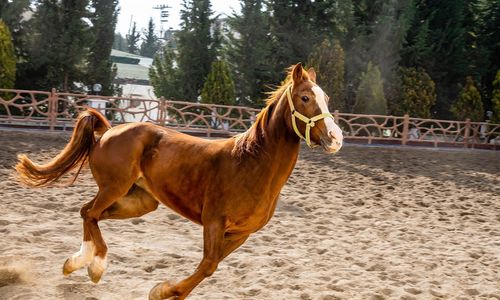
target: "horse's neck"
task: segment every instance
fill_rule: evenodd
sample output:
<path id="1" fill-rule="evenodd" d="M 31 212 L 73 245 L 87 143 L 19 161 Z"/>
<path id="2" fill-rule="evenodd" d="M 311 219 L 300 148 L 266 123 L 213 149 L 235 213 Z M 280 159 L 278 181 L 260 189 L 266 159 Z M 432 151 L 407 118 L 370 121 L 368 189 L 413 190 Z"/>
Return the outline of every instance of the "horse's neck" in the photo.
<path id="1" fill-rule="evenodd" d="M 268 107 L 268 112 L 266 123 L 261 129 L 263 131 L 264 139 L 262 147 L 263 155 L 267 155 L 273 162 L 281 164 L 284 168 L 288 167 L 293 169 L 298 156 L 300 145 L 300 140 L 293 131 L 292 132 L 286 122 L 286 116 L 289 111 L 285 98 L 280 100 L 272 107 Z"/>

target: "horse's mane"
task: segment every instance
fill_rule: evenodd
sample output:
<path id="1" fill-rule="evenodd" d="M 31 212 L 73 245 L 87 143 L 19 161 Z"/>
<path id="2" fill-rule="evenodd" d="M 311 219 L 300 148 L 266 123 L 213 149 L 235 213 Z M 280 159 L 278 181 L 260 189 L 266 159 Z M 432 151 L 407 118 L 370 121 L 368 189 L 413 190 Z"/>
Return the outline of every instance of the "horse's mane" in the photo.
<path id="1" fill-rule="evenodd" d="M 253 125 L 245 132 L 235 136 L 235 145 L 232 151 L 233 155 L 239 158 L 246 154 L 253 156 L 257 155 L 260 151 L 265 137 L 265 131 L 264 129 L 268 124 L 269 119 L 281 96 L 285 91 L 291 82 L 291 74 L 289 71 L 289 74 L 279 87 L 278 87 L 273 91 L 266 93 L 269 95 L 266 101 L 266 105 L 257 116 Z"/>

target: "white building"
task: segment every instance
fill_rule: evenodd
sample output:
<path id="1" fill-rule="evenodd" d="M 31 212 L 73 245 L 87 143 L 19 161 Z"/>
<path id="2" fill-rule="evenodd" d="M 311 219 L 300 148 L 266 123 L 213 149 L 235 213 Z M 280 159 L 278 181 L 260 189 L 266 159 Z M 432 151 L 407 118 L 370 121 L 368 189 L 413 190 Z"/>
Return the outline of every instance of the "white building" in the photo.
<path id="1" fill-rule="evenodd" d="M 156 100 L 153 90 L 149 80 L 149 69 L 153 63 L 153 59 L 113 49 L 111 53 L 111 58 L 113 62 L 117 67 L 117 75 L 114 83 L 120 84 L 122 91 L 123 98 L 135 98 Z M 125 108 L 132 113 L 124 115 L 125 122 L 135 122 L 144 120 L 144 111 L 148 109 L 148 114 L 151 119 L 157 119 L 158 111 L 156 108 L 157 104 L 155 101 L 148 102 L 128 100 L 122 100 L 119 105 L 121 108 Z"/>

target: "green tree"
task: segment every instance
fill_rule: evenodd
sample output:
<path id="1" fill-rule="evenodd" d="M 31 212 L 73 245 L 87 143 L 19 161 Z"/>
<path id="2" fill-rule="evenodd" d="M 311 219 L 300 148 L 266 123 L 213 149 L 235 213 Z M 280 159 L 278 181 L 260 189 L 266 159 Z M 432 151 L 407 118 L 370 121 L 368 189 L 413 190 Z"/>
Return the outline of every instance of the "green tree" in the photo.
<path id="1" fill-rule="evenodd" d="M 495 79 L 492 84 L 493 88 L 492 95 L 492 108 L 493 116 L 492 114 L 491 122 L 496 124 L 500 124 L 500 70 L 498 70 Z"/>
<path id="2" fill-rule="evenodd" d="M 168 43 L 163 47 L 162 51 L 156 54 L 152 65 L 149 70 L 149 78 L 155 94 L 158 98 L 163 96 L 167 99 L 171 99 L 175 100 L 181 98 L 178 91 L 178 71 L 174 68 L 175 54 L 170 43 Z"/>
<path id="3" fill-rule="evenodd" d="M 19 88 L 46 90 L 52 88 L 57 88 L 66 91 L 76 91 L 80 88 L 74 83 L 84 82 L 86 60 L 91 39 L 89 25 L 86 20 L 88 16 L 88 0 L 66 0 L 62 1 L 52 0 L 39 0 L 33 17 L 31 21 L 33 30 L 30 34 L 29 44 L 27 48 L 27 58 L 21 65 L 17 80 Z"/>
<path id="4" fill-rule="evenodd" d="M 332 41 L 325 39 L 315 50 L 310 56 L 308 65 L 315 68 L 317 75 L 318 73 L 317 80 L 318 84 L 323 87 L 324 91 L 329 95 L 330 99 L 329 105 L 331 111 L 338 110 L 343 112 L 347 111 L 347 105 L 345 100 L 344 69 L 344 51 L 339 41 L 337 40 Z"/>
<path id="5" fill-rule="evenodd" d="M 74 83 L 83 81 L 84 72 L 83 67 L 84 63 L 84 59 L 87 55 L 88 51 L 88 47 L 91 37 L 88 24 L 84 20 L 88 15 L 87 7 L 90 0 L 63 0 L 61 3 L 62 12 L 61 13 L 61 19 L 64 26 L 61 30 L 61 48 L 58 52 L 64 63 L 61 65 L 63 81 L 63 90 L 68 91 L 75 88 Z"/>
<path id="6" fill-rule="evenodd" d="M 153 58 L 155 54 L 159 49 L 160 45 L 159 44 L 159 40 L 155 33 L 155 28 L 154 23 L 152 18 L 150 18 L 148 25 L 148 30 L 143 33 L 144 37 L 143 36 L 143 41 L 140 48 L 140 54 L 141 56 Z"/>
<path id="7" fill-rule="evenodd" d="M 482 1 L 481 13 L 478 18 L 476 23 L 480 23 L 480 29 L 478 39 L 479 48 L 481 49 L 482 59 L 481 87 L 486 98 L 493 97 L 492 93 L 493 89 L 492 83 L 496 80 L 496 76 L 497 72 L 500 68 L 500 18 L 500 0 Z M 486 100 L 485 103 L 489 103 Z"/>
<path id="8" fill-rule="evenodd" d="M 423 67 L 436 82 L 437 99 L 435 108 L 439 118 L 449 118 L 449 114 L 451 103 L 456 99 L 459 92 L 458 85 L 470 73 L 470 61 L 468 61 L 467 48 L 467 32 L 468 28 L 465 25 L 466 8 L 469 1 L 463 0 L 453 0 L 431 1 L 419 0 L 418 4 L 420 19 L 414 22 L 428 22 L 429 30 L 428 42 L 430 46 L 430 50 L 425 57 L 416 67 Z"/>
<path id="9" fill-rule="evenodd" d="M 374 114 L 383 115 L 387 114 L 387 102 L 384 95 L 383 84 L 380 69 L 369 62 L 367 66 L 367 72 L 362 73 L 359 86 L 358 87 L 356 95 L 356 102 L 353 108 L 355 113 L 368 114 Z"/>
<path id="10" fill-rule="evenodd" d="M 230 63 L 235 69 L 234 76 L 236 80 L 236 92 L 239 104 L 243 105 L 256 107 L 262 104 L 261 99 L 265 98 L 266 87 L 265 85 L 272 81 L 273 76 L 272 74 L 273 70 L 271 52 L 271 41 L 268 34 L 269 30 L 269 14 L 263 10 L 263 1 L 259 0 L 243 0 L 241 3 L 241 11 L 240 15 L 233 15 L 228 21 L 234 34 L 230 35 L 229 40 L 230 41 L 228 54 Z"/>
<path id="11" fill-rule="evenodd" d="M 273 46 L 272 51 L 274 60 L 276 81 L 278 81 L 282 76 L 283 71 L 292 64 L 299 62 L 305 62 L 309 56 L 312 49 L 312 45 L 318 44 L 322 39 L 319 35 L 319 30 L 314 23 L 317 19 L 315 16 L 315 9 L 313 1 L 293 0 L 269 0 L 268 5 L 272 14 L 270 31 L 273 41 Z"/>
<path id="12" fill-rule="evenodd" d="M 14 51 L 14 47 L 12 43 L 12 37 L 10 33 L 9 29 L 5 23 L 0 19 L 0 88 L 7 89 L 11 89 L 14 87 L 16 72 L 16 59 Z"/>
<path id="13" fill-rule="evenodd" d="M 181 12 L 181 29 L 177 34 L 178 39 L 177 42 L 179 74 L 179 87 L 184 100 L 191 101 L 197 101 L 199 95 L 205 79 L 210 70 L 211 62 L 215 60 L 216 51 L 213 36 L 211 31 L 214 21 L 211 17 L 212 13 L 209 0 L 184 0 Z"/>
<path id="14" fill-rule="evenodd" d="M 466 77 L 466 84 L 461 90 L 457 101 L 452 105 L 451 110 L 455 117 L 460 120 L 464 120 L 468 118 L 472 121 L 482 121 L 484 112 L 483 105 L 481 100 L 481 96 L 475 85 L 473 80 L 471 76 Z"/>
<path id="15" fill-rule="evenodd" d="M 93 26 L 91 30 L 93 37 L 90 47 L 90 54 L 88 60 L 87 84 L 91 85 L 99 82 L 103 88 L 101 95 L 113 95 L 115 91 L 113 81 L 112 63 L 110 58 L 118 12 L 117 6 L 118 0 L 92 0 L 92 7 L 95 9 L 91 19 Z"/>
<path id="16" fill-rule="evenodd" d="M 26 33 L 29 31 L 27 19 L 22 17 L 24 13 L 30 10 L 30 0 L 18 0 L 14 1 L 6 0 L 0 0 L 0 20 L 3 20 L 9 29 L 11 33 L 16 54 L 19 57 L 24 57 L 25 53 L 24 53 L 26 45 Z"/>
<path id="17" fill-rule="evenodd" d="M 422 69 L 401 67 L 399 70 L 399 74 L 401 81 L 401 100 L 398 104 L 398 107 L 393 110 L 402 114 L 408 114 L 413 117 L 427 118 L 431 118 L 431 108 L 436 102 L 435 84 L 427 73 Z"/>
<path id="18" fill-rule="evenodd" d="M 348 38 L 344 44 L 346 52 L 346 74 L 345 81 L 348 88 L 347 98 L 349 105 L 353 102 L 351 88 L 359 85 L 360 73 L 365 70 L 367 61 L 373 62 L 380 70 L 384 85 L 384 94 L 388 102 L 395 102 L 399 95 L 398 92 L 400 88 L 397 78 L 397 68 L 401 59 L 400 51 L 403 47 L 405 37 L 412 19 L 414 8 L 412 0 L 355 0 L 352 7 L 354 23 L 348 35 Z"/>
<path id="19" fill-rule="evenodd" d="M 136 26 L 136 22 L 134 22 L 131 30 L 130 30 L 129 34 L 126 35 L 127 47 L 127 51 L 130 53 L 134 54 L 138 54 L 139 49 L 138 47 L 138 43 L 140 39 L 140 34 L 137 30 Z"/>
<path id="20" fill-rule="evenodd" d="M 228 105 L 234 105 L 235 99 L 235 91 L 234 82 L 231 76 L 231 72 L 227 63 L 222 60 L 214 61 L 211 66 L 211 70 L 204 84 L 201 95 L 201 101 L 204 103 L 208 103 Z"/>

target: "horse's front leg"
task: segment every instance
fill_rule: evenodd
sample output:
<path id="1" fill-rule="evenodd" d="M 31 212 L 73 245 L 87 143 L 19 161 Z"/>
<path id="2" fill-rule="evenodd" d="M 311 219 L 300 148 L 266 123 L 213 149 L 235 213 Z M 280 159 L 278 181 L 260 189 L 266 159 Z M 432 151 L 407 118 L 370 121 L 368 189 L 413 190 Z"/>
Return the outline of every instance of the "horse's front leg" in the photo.
<path id="1" fill-rule="evenodd" d="M 229 239 L 225 238 L 225 220 L 223 219 L 204 224 L 204 253 L 203 258 L 196 271 L 190 276 L 174 285 L 164 282 L 157 285 L 152 289 L 149 295 L 149 300 L 172 299 L 185 299 L 194 288 L 204 279 L 212 275 L 215 271 L 220 261 L 244 242 L 248 236 Z"/>

